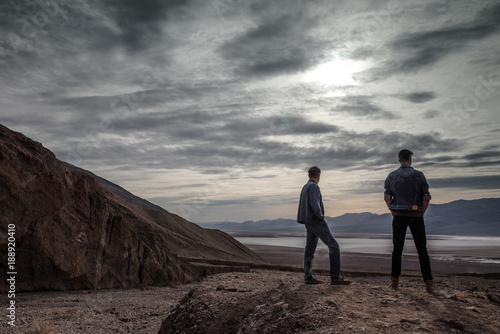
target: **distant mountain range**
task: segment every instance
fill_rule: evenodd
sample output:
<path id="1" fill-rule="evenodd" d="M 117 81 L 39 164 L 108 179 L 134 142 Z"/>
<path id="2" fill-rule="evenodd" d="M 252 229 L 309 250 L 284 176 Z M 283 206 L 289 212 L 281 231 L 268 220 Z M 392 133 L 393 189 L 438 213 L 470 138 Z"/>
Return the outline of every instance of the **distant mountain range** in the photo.
<path id="1" fill-rule="evenodd" d="M 500 198 L 486 198 L 475 200 L 459 200 L 444 204 L 431 204 L 425 215 L 425 219 L 427 234 L 438 235 L 490 236 L 500 237 Z M 349 213 L 336 217 L 325 217 L 333 233 L 339 233 L 388 234 L 392 233 L 392 217 L 389 213 L 380 215 L 367 212 L 363 213 Z M 208 223 L 200 223 L 199 225 L 206 228 L 219 229 L 225 232 L 250 232 L 256 235 L 263 235 L 267 232 L 284 234 L 304 231 L 304 226 L 297 223 L 295 219 L 276 219 L 274 220 L 246 221 L 242 223 L 232 222 Z"/>

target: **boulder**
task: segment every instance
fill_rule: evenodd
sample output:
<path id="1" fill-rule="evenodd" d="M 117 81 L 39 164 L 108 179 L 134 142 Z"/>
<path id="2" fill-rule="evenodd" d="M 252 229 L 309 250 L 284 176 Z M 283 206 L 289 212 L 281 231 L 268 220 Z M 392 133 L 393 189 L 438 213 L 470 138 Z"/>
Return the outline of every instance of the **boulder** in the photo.
<path id="1" fill-rule="evenodd" d="M 487 292 L 487 298 L 493 303 L 500 306 L 500 293 L 493 292 L 489 292 L 488 294 Z"/>

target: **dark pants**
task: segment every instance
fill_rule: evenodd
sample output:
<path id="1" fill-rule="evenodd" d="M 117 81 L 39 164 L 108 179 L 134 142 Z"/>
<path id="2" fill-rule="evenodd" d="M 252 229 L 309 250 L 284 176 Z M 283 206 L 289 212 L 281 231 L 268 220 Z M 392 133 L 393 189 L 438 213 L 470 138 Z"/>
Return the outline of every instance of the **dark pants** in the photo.
<path id="1" fill-rule="evenodd" d="M 307 232 L 306 240 L 306 244 L 304 256 L 304 278 L 306 281 L 313 278 L 312 267 L 314 256 L 319 239 L 328 246 L 329 250 L 330 270 L 330 275 L 331 279 L 340 278 L 340 250 L 339 245 L 331 233 L 326 222 L 322 222 L 315 224 L 305 224 Z"/>
<path id="2" fill-rule="evenodd" d="M 392 269 L 391 276 L 398 277 L 401 275 L 402 254 L 406 235 L 407 228 L 409 227 L 413 237 L 416 248 L 418 253 L 421 271 L 424 280 L 431 280 L 432 278 L 430 262 L 426 244 L 426 232 L 423 217 L 415 217 L 395 216 L 392 223 L 393 229 L 393 247 L 394 245 L 392 256 Z"/>

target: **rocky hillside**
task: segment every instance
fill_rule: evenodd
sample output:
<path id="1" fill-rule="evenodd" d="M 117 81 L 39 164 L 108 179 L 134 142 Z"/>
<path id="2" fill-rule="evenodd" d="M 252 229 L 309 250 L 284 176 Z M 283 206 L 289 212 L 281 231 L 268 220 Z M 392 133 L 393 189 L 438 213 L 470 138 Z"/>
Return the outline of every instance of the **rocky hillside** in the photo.
<path id="1" fill-rule="evenodd" d="M 7 229 L 15 230 L 15 267 L 8 270 L 6 261 L 0 263 L 1 273 L 16 270 L 16 289 L 21 290 L 39 290 L 94 289 L 118 287 L 125 288 L 156 284 L 160 285 L 180 283 L 195 280 L 209 273 L 231 270 L 248 270 L 249 266 L 265 262 L 261 258 L 223 232 L 204 229 L 158 207 L 141 205 L 119 198 L 100 184 L 92 175 L 60 161 L 41 144 L 0 125 L 0 213 L 2 223 L 0 227 L 0 258 L 7 259 Z M 0 289 L 6 291 L 7 287 L 4 279 Z"/>

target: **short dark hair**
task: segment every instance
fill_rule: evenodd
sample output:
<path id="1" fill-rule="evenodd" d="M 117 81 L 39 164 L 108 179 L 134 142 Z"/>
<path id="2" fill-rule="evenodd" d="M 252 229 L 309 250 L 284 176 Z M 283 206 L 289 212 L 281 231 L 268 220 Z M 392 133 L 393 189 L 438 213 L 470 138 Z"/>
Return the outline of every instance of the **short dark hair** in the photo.
<path id="1" fill-rule="evenodd" d="M 315 166 L 314 166 L 309 168 L 308 173 L 309 178 L 314 178 L 318 177 L 321 173 L 321 169 L 319 167 Z"/>
<path id="2" fill-rule="evenodd" d="M 413 154 L 413 152 L 407 149 L 402 149 L 398 154 L 398 158 L 400 162 L 408 162 L 411 158 Z"/>

